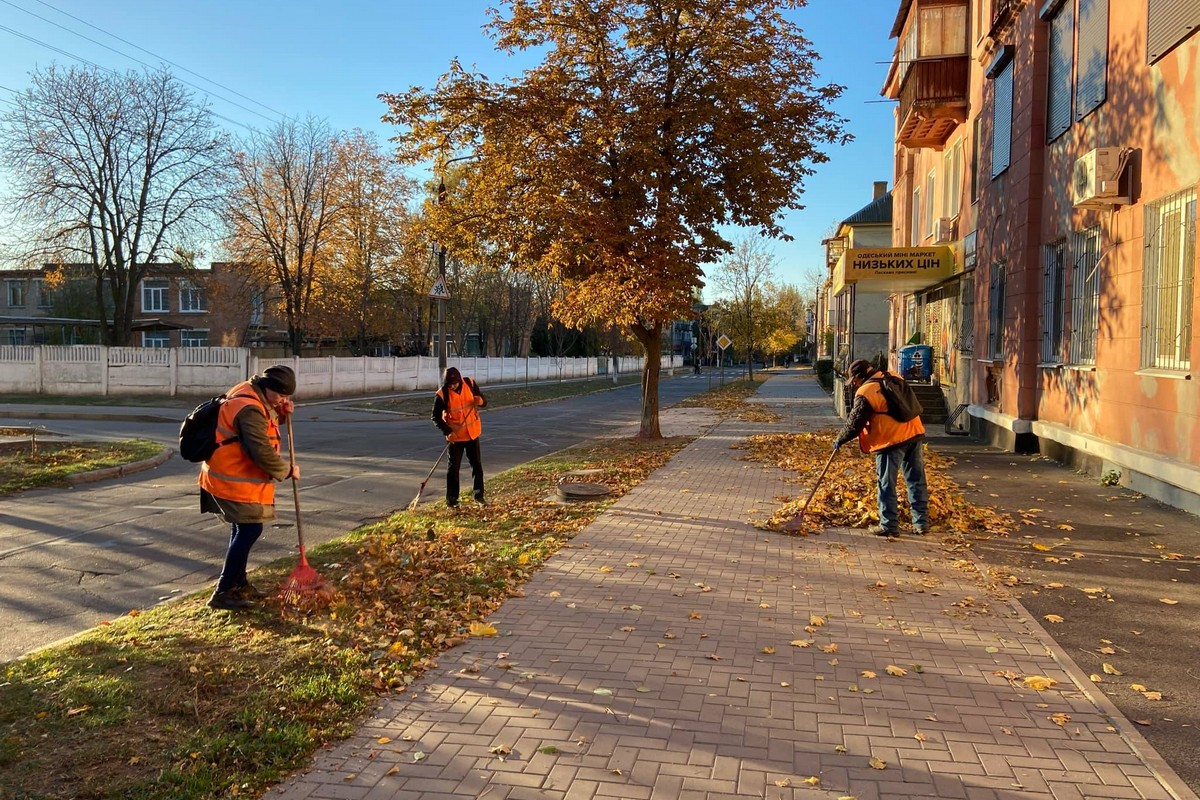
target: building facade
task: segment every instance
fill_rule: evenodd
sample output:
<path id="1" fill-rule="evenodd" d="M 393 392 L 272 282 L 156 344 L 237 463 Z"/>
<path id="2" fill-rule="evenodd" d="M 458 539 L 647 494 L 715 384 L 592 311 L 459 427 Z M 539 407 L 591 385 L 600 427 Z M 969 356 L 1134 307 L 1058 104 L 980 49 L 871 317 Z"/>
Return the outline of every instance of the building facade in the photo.
<path id="1" fill-rule="evenodd" d="M 174 263 L 152 264 L 138 286 L 133 317 L 134 346 L 159 348 L 225 346 L 260 346 L 286 340 L 278 325 L 267 319 L 264 293 L 247 284 L 244 272 L 226 262 L 214 262 L 209 269 L 190 269 Z M 0 271 L 4 294 L 0 301 L 0 344 L 17 345 L 49 344 L 54 345 L 93 344 L 100 342 L 100 323 L 95 294 L 95 280 L 88 265 L 47 265 L 38 269 L 17 269 Z M 105 287 L 104 298 L 110 321 L 112 298 Z"/>
<path id="2" fill-rule="evenodd" d="M 883 93 L 897 101 L 893 247 L 948 242 L 955 252 L 954 279 L 892 297 L 892 350 L 914 332 L 934 348 L 935 369 L 950 407 L 965 406 L 974 433 L 1013 450 L 1046 453 L 1193 512 L 1200 512 L 1200 388 L 1192 364 L 1200 348 L 1196 272 L 1196 187 L 1200 179 L 1200 0 L 902 0 L 892 32 L 898 43 Z"/>

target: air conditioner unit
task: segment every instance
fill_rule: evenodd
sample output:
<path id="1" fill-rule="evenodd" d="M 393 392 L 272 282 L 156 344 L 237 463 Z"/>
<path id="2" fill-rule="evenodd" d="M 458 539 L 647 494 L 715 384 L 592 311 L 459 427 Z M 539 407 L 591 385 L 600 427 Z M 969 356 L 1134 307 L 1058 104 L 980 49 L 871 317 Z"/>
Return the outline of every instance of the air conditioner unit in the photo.
<path id="1" fill-rule="evenodd" d="M 1126 204 L 1130 202 L 1127 192 L 1122 192 L 1120 188 L 1120 178 L 1125 166 L 1127 157 L 1120 148 L 1094 148 L 1075 161 L 1072 178 L 1073 205 L 1085 207 L 1102 207 L 1117 204 Z"/>
<path id="2" fill-rule="evenodd" d="M 955 240 L 956 236 L 957 218 L 951 217 L 942 217 L 937 220 L 935 235 L 935 244 L 946 244 Z"/>

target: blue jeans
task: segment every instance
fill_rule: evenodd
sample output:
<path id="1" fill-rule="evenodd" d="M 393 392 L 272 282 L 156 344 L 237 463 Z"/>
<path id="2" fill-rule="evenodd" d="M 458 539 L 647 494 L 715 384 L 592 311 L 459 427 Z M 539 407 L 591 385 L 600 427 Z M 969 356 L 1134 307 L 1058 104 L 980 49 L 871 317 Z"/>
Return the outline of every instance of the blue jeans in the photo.
<path id="1" fill-rule="evenodd" d="M 216 589 L 217 593 L 225 592 L 247 583 L 247 564 L 250 551 L 263 531 L 264 525 L 260 523 L 231 523 L 231 535 L 222 571 Z"/>
<path id="2" fill-rule="evenodd" d="M 928 491 L 923 460 L 924 436 L 919 436 L 906 443 L 875 453 L 878 488 L 878 506 L 880 523 L 886 530 L 897 530 L 899 526 L 897 487 L 897 476 L 902 473 L 906 484 L 912 515 L 912 523 L 915 528 L 926 528 L 928 524 Z"/>

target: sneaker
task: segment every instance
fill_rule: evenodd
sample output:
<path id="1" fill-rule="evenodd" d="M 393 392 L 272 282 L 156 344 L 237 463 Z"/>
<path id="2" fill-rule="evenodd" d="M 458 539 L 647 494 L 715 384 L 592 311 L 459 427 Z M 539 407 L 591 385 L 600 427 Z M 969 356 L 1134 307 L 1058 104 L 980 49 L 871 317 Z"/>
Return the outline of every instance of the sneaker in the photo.
<path id="1" fill-rule="evenodd" d="M 447 501 L 446 504 L 448 508 L 453 509 L 457 508 L 459 502 L 455 501 Z"/>
<path id="2" fill-rule="evenodd" d="M 913 534 L 919 536 L 923 536 L 927 534 L 930 529 L 926 526 L 913 526 L 912 530 Z"/>
<path id="3" fill-rule="evenodd" d="M 237 597 L 234 590 L 228 590 L 224 592 L 215 592 L 209 600 L 207 604 L 210 608 L 224 610 L 239 610 L 251 608 L 253 604 L 250 601 Z"/>
<path id="4" fill-rule="evenodd" d="M 265 599 L 268 595 L 260 590 L 252 584 L 248 583 L 235 587 L 228 592 L 236 598 L 249 601 Z"/>
<path id="5" fill-rule="evenodd" d="M 890 538 L 898 537 L 900 534 L 899 530 L 892 528 L 886 528 L 882 525 L 876 525 L 867 529 L 867 532 L 872 535 Z"/>
<path id="6" fill-rule="evenodd" d="M 481 506 L 487 506 L 488 504 L 483 497 L 475 497 L 475 503 Z"/>

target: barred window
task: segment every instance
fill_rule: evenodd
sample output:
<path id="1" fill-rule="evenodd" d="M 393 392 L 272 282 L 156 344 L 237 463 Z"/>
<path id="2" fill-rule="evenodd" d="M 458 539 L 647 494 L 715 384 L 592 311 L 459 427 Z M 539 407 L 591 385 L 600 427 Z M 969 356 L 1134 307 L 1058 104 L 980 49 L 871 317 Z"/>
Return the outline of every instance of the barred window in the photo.
<path id="1" fill-rule="evenodd" d="M 1001 359 L 1005 356 L 1003 347 L 1006 292 L 1005 279 L 1006 265 L 1004 261 L 997 261 L 992 264 L 989 292 L 988 322 L 989 356 L 993 359 Z"/>
<path id="2" fill-rule="evenodd" d="M 1098 225 L 1073 234 L 1071 249 L 1072 258 L 1071 281 L 1071 315 L 1069 344 L 1070 350 L 1070 362 L 1074 364 L 1095 364 L 1099 322 L 1099 305 L 1101 286 L 1100 229 Z"/>
<path id="3" fill-rule="evenodd" d="M 1193 288 L 1194 282 L 1196 238 L 1196 193 L 1194 188 L 1148 204 L 1145 211 L 1143 282 L 1142 367 L 1170 370 L 1186 370 L 1190 368 L 1190 342 L 1192 334 Z"/>
<path id="4" fill-rule="evenodd" d="M 975 288 L 974 271 L 977 261 L 976 232 L 973 231 L 963 239 L 964 257 L 964 273 L 961 283 L 961 324 L 959 338 L 959 348 L 964 352 L 973 353 L 975 312 Z"/>
<path id="5" fill-rule="evenodd" d="M 1063 348 L 1065 276 L 1065 240 L 1061 239 L 1043 246 L 1042 337 L 1040 362 L 1047 363 L 1061 363 Z"/>

